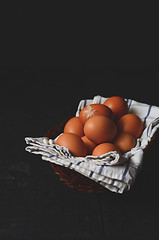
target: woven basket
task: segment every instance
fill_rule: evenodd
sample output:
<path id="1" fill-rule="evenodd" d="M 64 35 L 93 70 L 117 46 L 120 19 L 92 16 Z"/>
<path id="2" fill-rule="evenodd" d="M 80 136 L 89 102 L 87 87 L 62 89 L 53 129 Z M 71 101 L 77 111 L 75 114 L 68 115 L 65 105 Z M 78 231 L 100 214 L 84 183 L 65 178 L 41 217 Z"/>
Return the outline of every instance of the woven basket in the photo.
<path id="1" fill-rule="evenodd" d="M 65 184 L 71 188 L 75 189 L 79 191 L 90 193 L 99 193 L 107 191 L 108 190 L 101 185 L 79 173 L 75 171 L 65 167 L 52 163 L 50 163 L 54 170 L 56 174 L 58 174 L 60 178 Z M 69 117 L 69 118 L 53 128 L 49 129 L 47 133 L 46 132 L 45 137 L 47 137 L 51 139 L 55 139 L 59 134 L 63 132 L 65 124 L 71 117 Z"/>
<path id="2" fill-rule="evenodd" d="M 71 169 L 52 163 L 50 163 L 54 170 L 57 175 L 58 173 L 60 180 L 61 180 L 68 186 L 79 191 L 90 193 L 101 193 L 109 190 L 107 190 L 107 189 L 98 183 Z M 48 131 L 45 135 L 45 137 L 47 137 L 51 139 L 55 139 L 59 134 L 63 132 L 65 124 L 71 117 L 68 118 L 60 124 L 48 130 Z M 149 143 L 144 150 L 144 151 L 151 145 L 154 140 L 156 136 L 156 134 L 155 133 L 152 139 Z"/>

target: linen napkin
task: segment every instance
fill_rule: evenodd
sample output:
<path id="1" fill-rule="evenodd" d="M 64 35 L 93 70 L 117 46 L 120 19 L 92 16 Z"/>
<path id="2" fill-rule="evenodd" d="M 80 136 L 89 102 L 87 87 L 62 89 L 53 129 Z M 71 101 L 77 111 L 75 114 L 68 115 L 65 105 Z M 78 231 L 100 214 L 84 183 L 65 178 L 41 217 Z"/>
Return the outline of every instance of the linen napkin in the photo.
<path id="1" fill-rule="evenodd" d="M 27 144 L 26 151 L 36 154 L 42 155 L 42 159 L 74 170 L 97 182 L 105 187 L 111 191 L 118 193 L 122 193 L 127 190 L 129 190 L 134 183 L 137 174 L 141 168 L 143 160 L 144 150 L 149 143 L 152 139 L 155 133 L 159 127 L 159 107 L 154 106 L 143 103 L 140 103 L 134 100 L 130 99 L 126 99 L 128 106 L 128 113 L 133 113 L 139 116 L 142 120 L 145 126 L 144 130 L 141 137 L 137 141 L 137 145 L 128 152 L 122 155 L 115 151 L 104 154 L 100 156 L 95 156 L 89 155 L 85 157 L 75 157 L 70 154 L 67 148 L 59 146 L 55 143 L 57 138 L 53 140 L 45 137 L 40 137 L 36 138 L 28 137 L 25 138 Z M 107 98 L 99 96 L 95 96 L 93 99 L 81 100 L 79 104 L 77 109 L 76 116 L 79 116 L 79 112 L 87 105 L 94 103 L 103 103 Z"/>

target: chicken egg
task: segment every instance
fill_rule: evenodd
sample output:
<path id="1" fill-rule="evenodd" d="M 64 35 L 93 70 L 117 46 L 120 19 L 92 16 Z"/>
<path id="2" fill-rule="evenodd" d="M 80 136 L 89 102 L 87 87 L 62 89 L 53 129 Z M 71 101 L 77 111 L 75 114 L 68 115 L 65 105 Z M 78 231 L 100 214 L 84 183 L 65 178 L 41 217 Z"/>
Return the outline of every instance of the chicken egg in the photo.
<path id="1" fill-rule="evenodd" d="M 115 124 L 110 118 L 103 116 L 93 116 L 93 117 L 87 120 L 84 126 L 84 132 L 87 138 L 91 140 L 93 142 L 97 144 L 99 144 L 103 142 L 107 142 L 112 141 L 115 137 L 117 132 L 117 128 Z"/>
<path id="2" fill-rule="evenodd" d="M 114 144 L 110 143 L 102 143 L 98 145 L 94 148 L 92 155 L 94 156 L 98 156 L 102 155 L 111 151 L 118 151 L 118 149 Z"/>
<path id="3" fill-rule="evenodd" d="M 114 117 L 115 122 L 116 121 L 124 115 L 127 114 L 128 110 L 127 102 L 121 97 L 117 96 L 114 96 L 109 98 L 104 102 L 104 106 L 105 105 L 111 109 L 113 113 Z"/>
<path id="4" fill-rule="evenodd" d="M 143 131 L 144 127 L 142 120 L 136 115 L 134 114 L 127 114 L 125 115 L 119 119 L 118 124 L 117 122 L 118 131 L 128 133 L 134 137 L 136 139 L 140 137 Z"/>
<path id="5" fill-rule="evenodd" d="M 96 147 L 96 144 L 94 143 L 85 136 L 84 136 L 81 138 L 85 144 L 87 149 L 87 153 L 88 155 L 92 154 L 93 149 Z"/>
<path id="6" fill-rule="evenodd" d="M 79 117 L 83 124 L 85 124 L 86 121 L 90 118 L 94 116 L 104 116 L 112 118 L 113 113 L 112 112 L 108 107 L 103 104 L 92 104 L 90 105 L 89 105 L 85 107 L 80 111 L 79 116 Z"/>
<path id="7" fill-rule="evenodd" d="M 136 143 L 136 139 L 135 141 L 134 137 L 127 133 L 119 133 L 113 142 L 116 147 L 123 153 L 130 151 L 134 146 L 135 148 Z"/>
<path id="8" fill-rule="evenodd" d="M 76 134 L 80 137 L 84 136 L 84 127 L 79 117 L 74 117 L 70 119 L 69 119 L 64 128 L 64 133 L 72 133 Z"/>
<path id="9" fill-rule="evenodd" d="M 77 135 L 73 133 L 64 133 L 62 134 L 57 138 L 56 143 L 57 144 L 61 146 L 63 146 L 67 148 L 70 152 L 73 155 L 77 157 L 85 157 L 87 154 L 87 150 L 85 145 L 81 138 Z"/>

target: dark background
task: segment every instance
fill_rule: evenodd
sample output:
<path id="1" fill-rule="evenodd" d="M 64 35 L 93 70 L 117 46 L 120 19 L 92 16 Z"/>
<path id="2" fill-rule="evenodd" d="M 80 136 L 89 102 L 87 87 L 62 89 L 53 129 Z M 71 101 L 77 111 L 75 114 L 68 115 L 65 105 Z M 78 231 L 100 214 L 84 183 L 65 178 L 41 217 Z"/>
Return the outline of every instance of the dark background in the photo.
<path id="1" fill-rule="evenodd" d="M 140 18 L 141 8 L 138 7 L 135 16 L 128 11 L 125 15 L 118 11 L 118 5 L 111 11 L 112 15 L 108 15 L 109 9 L 102 14 L 102 5 L 94 8 L 83 6 L 73 6 L 74 10 L 63 5 L 59 7 L 39 6 L 31 6 L 26 4 L 26 6 L 8 6 L 3 13 L 1 24 L 1 53 L 0 78 L 1 82 L 0 91 L 0 120 L 1 124 L 0 141 L 1 146 L 0 169 L 0 238 L 8 240 L 75 239 L 152 239 L 159 239 L 158 220 L 159 209 L 158 180 L 158 137 L 145 153 L 143 166 L 131 190 L 121 195 L 109 192 L 101 194 L 89 194 L 76 191 L 65 186 L 55 174 L 49 163 L 43 162 L 40 157 L 25 152 L 25 144 L 24 137 L 29 136 L 36 137 L 44 135 L 48 129 L 61 122 L 70 115 L 74 115 L 80 99 L 87 99 L 99 95 L 107 97 L 117 95 L 153 105 L 159 106 L 158 89 L 159 69 L 158 48 L 155 23 L 157 19 L 155 12 L 151 21 L 148 12 Z M 136 15 L 140 17 L 135 23 Z"/>

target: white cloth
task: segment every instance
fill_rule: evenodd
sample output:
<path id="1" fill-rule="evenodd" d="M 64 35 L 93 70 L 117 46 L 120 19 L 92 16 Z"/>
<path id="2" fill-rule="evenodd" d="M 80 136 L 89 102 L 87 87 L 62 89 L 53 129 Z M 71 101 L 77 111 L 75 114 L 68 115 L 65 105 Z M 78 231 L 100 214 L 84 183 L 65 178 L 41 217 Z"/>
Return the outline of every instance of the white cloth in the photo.
<path id="1" fill-rule="evenodd" d="M 141 138 L 137 139 L 137 145 L 128 152 L 121 156 L 118 152 L 111 152 L 98 157 L 89 155 L 85 157 L 76 157 L 72 156 L 66 148 L 56 145 L 56 139 L 52 140 L 45 137 L 36 138 L 28 137 L 25 138 L 27 144 L 30 144 L 26 147 L 26 151 L 36 154 L 42 155 L 42 159 L 74 170 L 86 176 L 102 185 L 111 191 L 119 193 L 123 193 L 125 190 L 129 190 L 135 181 L 136 175 L 141 168 L 143 160 L 144 151 L 143 151 L 152 139 L 153 136 L 159 127 L 159 107 L 154 106 L 143 103 L 138 102 L 130 99 L 126 99 L 128 106 L 128 113 L 133 113 L 139 116 L 145 124 L 145 128 L 142 134 Z M 94 103 L 103 103 L 107 98 L 99 96 L 95 96 L 92 100 L 81 100 L 79 104 L 77 109 L 76 116 L 79 116 L 79 111 L 87 105 Z"/>

